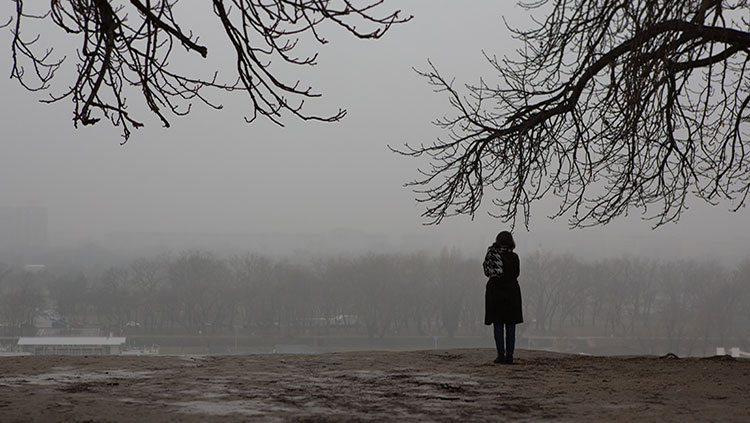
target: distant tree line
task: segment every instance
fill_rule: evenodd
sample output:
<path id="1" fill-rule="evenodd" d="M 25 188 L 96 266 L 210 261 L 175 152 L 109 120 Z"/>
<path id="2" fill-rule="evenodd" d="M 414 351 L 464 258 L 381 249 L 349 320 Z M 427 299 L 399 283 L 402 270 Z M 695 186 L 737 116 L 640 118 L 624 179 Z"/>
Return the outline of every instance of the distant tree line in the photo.
<path id="1" fill-rule="evenodd" d="M 98 325 L 111 332 L 214 334 L 237 333 L 254 336 L 354 335 L 375 338 L 398 336 L 474 336 L 487 334 L 483 322 L 484 283 L 479 258 L 465 258 L 455 250 L 435 254 L 368 254 L 355 257 L 333 257 L 302 263 L 256 255 L 221 258 L 204 251 L 188 251 L 175 256 L 144 258 L 96 272 L 67 271 L 56 274 L 54 269 L 37 273 L 0 265 L 0 322 L 5 336 L 19 335 L 40 310 L 55 309 L 67 325 Z M 730 269 L 714 261 L 662 261 L 628 257 L 587 261 L 572 256 L 537 252 L 523 257 L 520 281 L 524 295 L 525 334 L 556 334 L 630 337 L 636 340 L 663 339 L 672 350 L 695 351 L 712 347 L 729 338 L 748 346 L 750 339 L 750 258 Z"/>

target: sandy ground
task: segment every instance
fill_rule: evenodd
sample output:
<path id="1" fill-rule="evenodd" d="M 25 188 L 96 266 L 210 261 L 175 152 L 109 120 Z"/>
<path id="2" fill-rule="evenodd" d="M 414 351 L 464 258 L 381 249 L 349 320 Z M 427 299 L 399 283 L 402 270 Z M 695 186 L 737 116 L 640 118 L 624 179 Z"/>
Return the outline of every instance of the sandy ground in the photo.
<path id="1" fill-rule="evenodd" d="M 492 365 L 493 351 L 485 349 L 464 349 L 404 352 L 358 352 L 298 355 L 98 357 L 29 356 L 0 358 L 0 422 L 150 422 L 341 421 L 685 421 L 750 422 L 750 360 L 726 358 L 593 357 L 518 350 L 515 365 Z"/>

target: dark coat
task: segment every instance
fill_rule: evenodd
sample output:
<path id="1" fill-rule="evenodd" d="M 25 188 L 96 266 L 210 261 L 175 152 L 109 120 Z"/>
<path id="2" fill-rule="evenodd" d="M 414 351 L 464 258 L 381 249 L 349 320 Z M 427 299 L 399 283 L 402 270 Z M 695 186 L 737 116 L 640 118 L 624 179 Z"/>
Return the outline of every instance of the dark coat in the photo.
<path id="1" fill-rule="evenodd" d="M 511 251 L 504 251 L 499 254 L 502 259 L 502 275 L 490 277 L 486 285 L 485 300 L 485 325 L 489 325 L 497 323 L 523 323 L 521 290 L 517 279 L 520 273 L 520 261 L 517 254 Z"/>

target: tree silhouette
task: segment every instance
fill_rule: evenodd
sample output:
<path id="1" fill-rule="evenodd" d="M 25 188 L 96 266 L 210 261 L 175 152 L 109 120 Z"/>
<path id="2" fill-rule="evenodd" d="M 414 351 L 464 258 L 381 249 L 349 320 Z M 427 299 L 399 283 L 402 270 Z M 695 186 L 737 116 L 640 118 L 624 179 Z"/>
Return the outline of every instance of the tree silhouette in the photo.
<path id="1" fill-rule="evenodd" d="M 411 185 L 427 208 L 423 215 L 435 224 L 448 216 L 477 213 L 484 198 L 490 197 L 494 207 L 490 214 L 514 225 L 520 216 L 528 227 L 531 205 L 545 196 L 557 197 L 559 206 L 551 217 L 565 216 L 573 227 L 602 225 L 636 210 L 657 226 L 679 219 L 693 196 L 712 204 L 728 202 L 734 212 L 745 204 L 750 187 L 750 158 L 747 153 L 750 93 L 750 25 L 748 0 L 721 1 L 653 0 L 537 0 L 521 6 L 547 14 L 532 30 L 508 28 L 521 45 L 514 58 L 485 55 L 500 78 L 496 85 L 484 80 L 461 89 L 432 65 L 421 73 L 439 91 L 447 95 L 455 113 L 435 121 L 448 135 L 429 144 L 409 145 L 395 151 L 409 156 L 429 156 L 430 166 Z"/>
<path id="2" fill-rule="evenodd" d="M 347 113 L 342 109 L 329 116 L 310 115 L 302 111 L 304 99 L 320 96 L 299 81 L 284 81 L 278 74 L 278 66 L 272 67 L 272 62 L 300 66 L 315 65 L 317 54 L 298 56 L 298 42 L 306 37 L 316 44 L 327 43 L 321 32 L 323 24 L 333 24 L 361 39 L 380 38 L 393 24 L 408 21 L 409 17 L 402 18 L 399 11 L 381 13 L 383 0 L 358 1 L 354 0 L 282 0 L 265 2 L 254 0 L 212 0 L 213 12 L 236 57 L 236 75 L 228 82 L 222 82 L 218 71 L 208 78 L 197 76 L 187 66 L 175 64 L 175 49 L 180 46 L 207 59 L 209 49 L 191 31 L 183 29 L 184 15 L 193 4 L 176 0 L 132 0 L 125 2 L 106 0 L 54 0 L 45 9 L 28 11 L 23 0 L 15 0 L 15 15 L 5 24 L 13 34 L 11 76 L 30 91 L 51 89 L 53 79 L 65 63 L 65 58 L 56 58 L 51 47 L 42 47 L 39 34 L 28 38 L 22 30 L 29 21 L 41 21 L 42 26 L 55 26 L 80 43 L 75 60 L 75 79 L 64 92 L 51 94 L 44 102 L 72 101 L 74 106 L 73 124 L 92 125 L 105 118 L 121 128 L 126 143 L 132 130 L 144 125 L 128 111 L 127 93 L 139 92 L 149 110 L 157 116 L 165 127 L 169 127 L 168 115 L 182 116 L 190 113 L 192 102 L 200 102 L 217 109 L 222 106 L 207 97 L 209 89 L 246 92 L 251 104 L 250 123 L 260 114 L 281 126 L 284 112 L 305 120 L 337 121 Z"/>

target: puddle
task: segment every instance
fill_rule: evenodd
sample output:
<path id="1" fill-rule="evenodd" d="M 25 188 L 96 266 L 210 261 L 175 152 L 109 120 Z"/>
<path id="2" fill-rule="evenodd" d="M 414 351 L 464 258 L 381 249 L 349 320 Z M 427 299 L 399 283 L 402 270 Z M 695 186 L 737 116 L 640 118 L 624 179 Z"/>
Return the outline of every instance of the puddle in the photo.
<path id="1" fill-rule="evenodd" d="M 32 384 L 33 385 L 53 385 L 75 383 L 97 382 L 106 381 L 114 379 L 131 379 L 148 378 L 152 377 L 154 372 L 150 371 L 129 371 L 117 369 L 96 371 L 92 372 L 83 372 L 66 367 L 61 368 L 54 368 L 51 372 L 34 375 L 29 375 L 0 378 L 0 386 L 20 386 Z"/>
<path id="2" fill-rule="evenodd" d="M 615 404 L 611 403 L 609 404 L 598 404 L 598 407 L 606 409 L 620 410 L 621 409 L 629 409 L 638 408 L 643 406 L 643 404 Z"/>
<path id="3" fill-rule="evenodd" d="M 267 414 L 275 412 L 291 412 L 296 410 L 289 408 L 269 405 L 260 401 L 243 400 L 225 401 L 199 401 L 179 402 L 169 404 L 180 407 L 182 412 L 189 413 L 197 413 L 218 416 L 223 416 L 237 414 L 247 416 L 264 416 L 264 421 L 283 421 L 283 418 L 274 418 Z"/>

